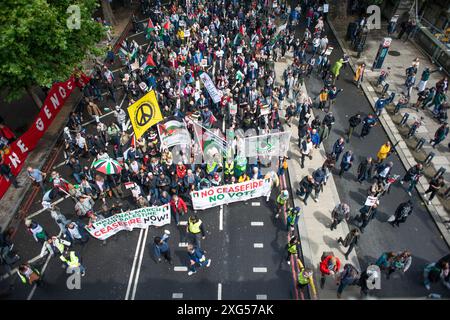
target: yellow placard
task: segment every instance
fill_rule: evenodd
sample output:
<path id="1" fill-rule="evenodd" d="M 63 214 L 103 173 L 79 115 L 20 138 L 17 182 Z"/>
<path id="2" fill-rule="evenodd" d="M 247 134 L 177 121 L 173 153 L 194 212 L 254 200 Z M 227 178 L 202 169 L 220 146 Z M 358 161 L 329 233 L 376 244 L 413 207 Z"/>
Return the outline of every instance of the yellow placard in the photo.
<path id="1" fill-rule="evenodd" d="M 152 126 L 163 120 L 163 117 L 160 110 L 156 97 L 154 90 L 153 89 L 135 103 L 128 107 L 128 111 L 130 119 L 137 140 Z"/>

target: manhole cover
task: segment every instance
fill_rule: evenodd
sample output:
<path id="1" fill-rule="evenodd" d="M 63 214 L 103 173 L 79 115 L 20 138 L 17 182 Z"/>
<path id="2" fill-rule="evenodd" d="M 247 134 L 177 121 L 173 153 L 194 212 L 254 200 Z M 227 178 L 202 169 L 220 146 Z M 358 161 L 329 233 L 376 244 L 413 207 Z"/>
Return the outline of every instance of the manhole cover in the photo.
<path id="1" fill-rule="evenodd" d="M 392 56 L 400 56 L 401 55 L 400 52 L 396 51 L 389 51 L 388 54 Z"/>

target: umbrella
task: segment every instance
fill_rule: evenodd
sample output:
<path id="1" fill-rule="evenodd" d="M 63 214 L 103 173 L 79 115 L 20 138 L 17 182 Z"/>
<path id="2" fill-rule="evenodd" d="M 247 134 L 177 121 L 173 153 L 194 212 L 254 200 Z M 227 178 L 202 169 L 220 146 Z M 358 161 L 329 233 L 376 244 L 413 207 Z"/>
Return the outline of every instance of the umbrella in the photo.
<path id="1" fill-rule="evenodd" d="M 114 160 L 110 158 L 106 159 L 101 159 L 97 160 L 92 163 L 92 167 L 96 170 L 100 172 L 108 175 L 111 174 L 118 174 L 121 172 L 122 168 L 119 163 L 115 160 Z"/>

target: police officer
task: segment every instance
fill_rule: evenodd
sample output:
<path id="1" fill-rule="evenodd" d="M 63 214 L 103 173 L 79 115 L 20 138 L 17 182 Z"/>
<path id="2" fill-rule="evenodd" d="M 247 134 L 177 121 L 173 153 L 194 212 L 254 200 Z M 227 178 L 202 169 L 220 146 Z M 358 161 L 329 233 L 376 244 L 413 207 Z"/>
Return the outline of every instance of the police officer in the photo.
<path id="1" fill-rule="evenodd" d="M 61 261 L 63 261 L 67 266 L 69 268 L 76 271 L 81 273 L 81 277 L 85 275 L 85 270 L 84 266 L 80 263 L 80 260 L 76 255 L 74 251 L 70 251 L 66 250 L 60 257 Z"/>
<path id="2" fill-rule="evenodd" d="M 295 229 L 295 225 L 297 225 L 300 214 L 300 207 L 297 207 L 293 208 L 289 208 L 287 212 L 287 231 L 289 231 L 292 233 L 294 233 Z"/>
<path id="3" fill-rule="evenodd" d="M 297 249 L 297 245 L 299 244 L 297 239 L 294 235 L 294 237 L 292 237 L 286 247 L 288 252 L 287 258 L 286 260 L 289 265 L 290 265 L 290 260 L 292 254 L 294 256 L 294 260 L 297 260 L 297 253 L 298 253 Z"/>
<path id="4" fill-rule="evenodd" d="M 233 159 L 228 159 L 225 164 L 224 173 L 225 177 L 225 181 L 228 182 L 230 181 L 232 176 L 234 176 L 234 163 Z"/>
<path id="5" fill-rule="evenodd" d="M 17 272 L 19 277 L 24 284 L 28 282 L 32 286 L 35 282 L 38 286 L 42 284 L 40 273 L 37 269 L 31 266 L 30 264 L 26 263 L 27 264 L 22 264 L 19 268 Z"/>
<path id="6" fill-rule="evenodd" d="M 206 233 L 202 222 L 198 217 L 198 216 L 194 215 L 194 216 L 189 217 L 187 229 L 187 232 L 190 236 L 192 240 L 194 245 L 198 248 L 200 248 L 200 236 L 204 241 Z"/>
<path id="7" fill-rule="evenodd" d="M 309 285 L 311 286 L 311 291 L 314 299 L 315 297 L 316 299 L 316 291 L 313 280 L 313 272 L 311 269 L 305 268 L 299 258 L 297 260 L 299 271 L 297 281 L 297 286 L 300 290 L 300 291 L 304 292 L 305 288 Z"/>

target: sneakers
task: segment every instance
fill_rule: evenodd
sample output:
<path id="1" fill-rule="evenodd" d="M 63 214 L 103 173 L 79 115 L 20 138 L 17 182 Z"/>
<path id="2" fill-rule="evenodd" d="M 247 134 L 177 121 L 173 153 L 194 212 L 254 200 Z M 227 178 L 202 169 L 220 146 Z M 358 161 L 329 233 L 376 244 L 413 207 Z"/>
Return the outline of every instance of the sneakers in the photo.
<path id="1" fill-rule="evenodd" d="M 211 259 L 209 259 L 207 264 L 206 267 L 209 267 L 211 264 Z"/>
<path id="2" fill-rule="evenodd" d="M 279 214 L 276 214 L 275 217 L 277 220 L 279 218 Z"/>
<path id="3" fill-rule="evenodd" d="M 312 197 L 315 202 L 316 202 L 317 204 L 318 200 L 316 197 Z"/>
<path id="4" fill-rule="evenodd" d="M 287 263 L 289 265 L 292 263 L 288 260 Z"/>
<path id="5" fill-rule="evenodd" d="M 191 275 L 196 273 L 198 271 L 192 272 L 194 271 L 189 271 L 188 274 L 188 276 L 192 276 Z"/>
<path id="6" fill-rule="evenodd" d="M 164 233 L 168 235 L 170 235 L 170 231 L 168 230 L 164 230 Z"/>
<path id="7" fill-rule="evenodd" d="M 411 192 L 408 191 L 407 194 L 411 197 L 412 196 Z"/>
<path id="8" fill-rule="evenodd" d="M 426 201 L 428 205 L 431 205 L 431 201 L 429 200 Z"/>

